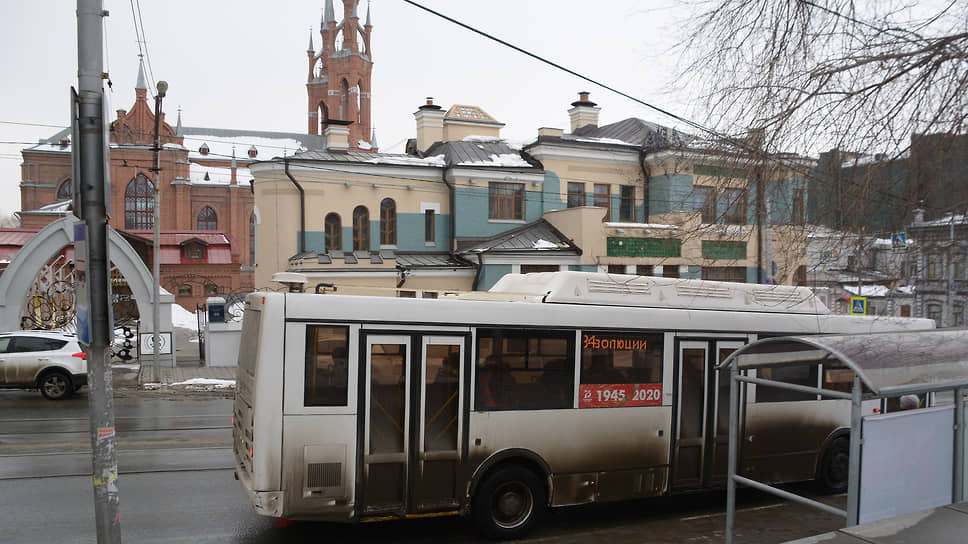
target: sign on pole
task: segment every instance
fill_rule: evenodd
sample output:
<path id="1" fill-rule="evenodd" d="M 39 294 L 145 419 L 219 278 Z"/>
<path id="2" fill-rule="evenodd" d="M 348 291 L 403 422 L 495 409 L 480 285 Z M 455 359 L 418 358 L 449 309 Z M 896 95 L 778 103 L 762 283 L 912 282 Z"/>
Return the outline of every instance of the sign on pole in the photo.
<path id="1" fill-rule="evenodd" d="M 75 289 L 75 309 L 77 321 L 77 332 L 79 341 L 83 344 L 88 346 L 91 342 L 90 327 L 90 307 L 88 299 L 87 276 L 88 264 L 87 226 L 85 222 L 79 221 L 74 224 L 74 274 L 77 285 Z"/>
<path id="2" fill-rule="evenodd" d="M 891 238 L 892 248 L 893 251 L 903 250 L 907 250 L 906 232 L 896 232 L 891 234 Z"/>
<path id="3" fill-rule="evenodd" d="M 850 297 L 850 315 L 867 315 L 867 297 Z"/>

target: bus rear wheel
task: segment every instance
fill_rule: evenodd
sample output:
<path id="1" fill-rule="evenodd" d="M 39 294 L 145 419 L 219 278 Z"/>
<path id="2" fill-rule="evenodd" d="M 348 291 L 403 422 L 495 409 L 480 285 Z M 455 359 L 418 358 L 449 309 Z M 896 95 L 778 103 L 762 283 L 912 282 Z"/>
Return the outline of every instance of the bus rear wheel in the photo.
<path id="1" fill-rule="evenodd" d="M 497 469 L 482 482 L 474 496 L 471 513 L 478 530 L 489 537 L 497 539 L 515 539 L 525 536 L 538 522 L 544 513 L 546 501 L 546 493 L 545 488 L 538 476 L 530 470 L 520 465 L 508 465 Z"/>
<path id="2" fill-rule="evenodd" d="M 832 440 L 824 452 L 818 471 L 817 481 L 824 492 L 831 493 L 842 493 L 847 491 L 849 475 L 849 437 L 843 436 Z"/>

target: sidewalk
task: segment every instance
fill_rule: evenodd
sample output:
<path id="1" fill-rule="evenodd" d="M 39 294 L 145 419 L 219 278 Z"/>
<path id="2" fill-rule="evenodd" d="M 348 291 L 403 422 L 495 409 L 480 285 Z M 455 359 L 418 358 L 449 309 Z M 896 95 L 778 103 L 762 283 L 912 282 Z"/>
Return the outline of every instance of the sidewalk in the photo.
<path id="1" fill-rule="evenodd" d="M 112 364 L 112 380 L 115 390 L 123 389 L 130 392 L 139 391 L 144 392 L 155 391 L 173 393 L 217 392 L 223 395 L 234 395 L 237 366 L 223 366 L 213 367 L 205 366 L 202 360 L 179 360 L 177 367 L 161 367 L 157 368 L 158 380 L 154 379 L 154 368 L 149 364 L 138 365 L 137 361 L 121 364 Z"/>

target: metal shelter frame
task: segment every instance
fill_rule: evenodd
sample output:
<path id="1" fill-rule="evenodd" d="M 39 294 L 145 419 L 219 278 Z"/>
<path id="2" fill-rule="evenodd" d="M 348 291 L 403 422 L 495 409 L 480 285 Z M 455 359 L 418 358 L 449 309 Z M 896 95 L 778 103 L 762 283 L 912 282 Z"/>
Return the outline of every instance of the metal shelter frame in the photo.
<path id="1" fill-rule="evenodd" d="M 860 513 L 862 406 L 863 400 L 880 399 L 883 414 L 887 398 L 952 390 L 955 398 L 954 459 L 952 486 L 952 503 L 965 500 L 965 394 L 968 390 L 968 329 L 836 335 L 792 336 L 763 339 L 747 345 L 733 353 L 717 367 L 730 369 L 730 395 L 726 533 L 726 544 L 733 544 L 735 534 L 736 486 L 740 484 L 846 518 L 848 528 L 858 524 Z M 851 400 L 847 511 L 744 477 L 737 474 L 741 404 L 747 384 L 785 389 L 824 397 Z M 838 361 L 854 372 L 851 393 L 815 387 L 805 386 L 749 376 L 747 371 L 759 368 L 789 365 L 815 364 Z"/>

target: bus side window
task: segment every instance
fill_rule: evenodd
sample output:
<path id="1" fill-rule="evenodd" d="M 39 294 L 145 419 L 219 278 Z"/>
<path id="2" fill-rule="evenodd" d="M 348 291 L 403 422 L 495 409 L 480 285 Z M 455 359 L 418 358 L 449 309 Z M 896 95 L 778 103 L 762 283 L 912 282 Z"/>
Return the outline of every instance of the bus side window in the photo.
<path id="1" fill-rule="evenodd" d="M 818 363 L 759 368 L 757 372 L 757 377 L 769 380 L 816 388 L 818 384 Z M 817 400 L 817 395 L 809 394 L 776 387 L 757 385 L 756 392 L 756 403 L 771 402 L 780 402 L 810 400 Z"/>
<path id="2" fill-rule="evenodd" d="M 663 334 L 624 333 L 618 334 L 584 330 L 582 334 L 581 369 L 581 384 L 661 384 L 662 372 Z"/>
<path id="3" fill-rule="evenodd" d="M 346 406 L 348 397 L 348 362 L 349 328 L 344 326 L 326 326 L 308 325 L 306 331 L 304 402 L 304 406 Z"/>
<path id="4" fill-rule="evenodd" d="M 574 384 L 574 332 L 532 331 L 516 329 L 482 329 L 478 330 L 476 383 L 475 390 L 475 411 L 570 408 L 573 404 Z"/>

